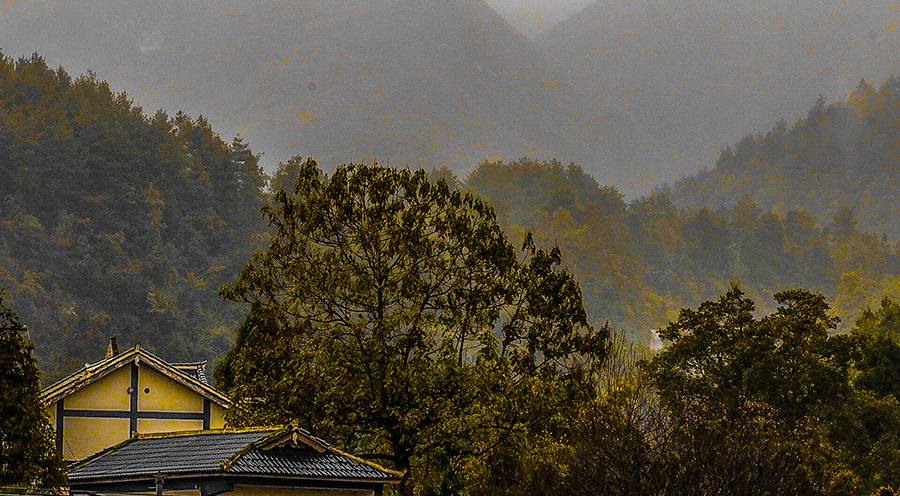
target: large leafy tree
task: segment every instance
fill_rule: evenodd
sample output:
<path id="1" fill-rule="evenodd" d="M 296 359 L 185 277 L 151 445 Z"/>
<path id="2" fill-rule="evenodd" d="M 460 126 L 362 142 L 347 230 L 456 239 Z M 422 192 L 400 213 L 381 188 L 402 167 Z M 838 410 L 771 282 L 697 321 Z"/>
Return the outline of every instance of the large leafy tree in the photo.
<path id="1" fill-rule="evenodd" d="M 678 318 L 659 334 L 672 344 L 648 363 L 647 369 L 665 404 L 672 405 L 687 401 L 701 405 L 705 409 L 732 411 L 746 399 L 764 406 L 772 418 L 790 428 L 815 425 L 823 447 L 832 447 L 851 478 L 857 494 L 866 494 L 882 485 L 897 485 L 896 467 L 900 466 L 898 406 L 894 381 L 900 351 L 893 339 L 897 308 L 887 299 L 877 311 L 865 310 L 851 334 L 833 334 L 838 319 L 831 316 L 829 306 L 821 295 L 801 290 L 784 291 L 773 295 L 778 306 L 774 313 L 760 318 L 754 316 L 754 303 L 736 286 L 716 300 L 702 303 L 697 310 L 683 309 Z"/>
<path id="2" fill-rule="evenodd" d="M 14 312 L 4 305 L 0 290 L 0 396 L 3 400 L 0 404 L 0 487 L 13 485 L 27 487 L 58 488 L 66 484 L 65 466 L 55 448 L 53 431 L 40 403 L 39 371 L 32 353 L 33 344 L 24 337 L 25 326 L 20 323 Z"/>
<path id="3" fill-rule="evenodd" d="M 847 408 L 840 412 L 840 423 L 834 431 L 834 436 L 845 448 L 847 460 L 868 491 L 881 486 L 900 488 L 900 396 L 900 381 L 897 376 L 900 371 L 900 345 L 898 331 L 900 320 L 900 305 L 885 297 L 878 308 L 864 308 L 848 338 L 852 345 L 854 353 L 853 396 Z"/>
<path id="4" fill-rule="evenodd" d="M 849 393 L 849 364 L 840 339 L 829 339 L 829 332 L 836 327 L 837 320 L 830 315 L 828 306 L 823 296 L 803 290 L 789 290 L 776 293 L 773 298 L 779 306 L 774 313 L 758 319 L 754 317 L 755 304 L 736 284 L 717 300 L 702 303 L 697 310 L 682 309 L 677 320 L 659 332 L 661 338 L 672 343 L 648 363 L 648 370 L 663 398 L 672 401 L 679 397 L 685 397 L 708 404 L 726 404 L 744 395 L 763 401 L 790 418 L 799 419 L 816 412 L 826 403 L 835 403 Z"/>
<path id="5" fill-rule="evenodd" d="M 584 404 L 568 435 L 561 439 L 545 439 L 525 456 L 475 472 L 464 494 L 471 496 L 503 494 L 510 495 L 559 494 L 584 495 L 704 495 L 717 494 L 740 495 L 799 495 L 848 494 L 854 480 L 846 475 L 845 466 L 823 440 L 819 423 L 812 419 L 800 422 L 788 421 L 769 405 L 740 396 L 728 405 L 702 403 L 683 396 L 664 403 L 639 366 L 641 362 L 636 349 L 618 346 L 608 361 L 602 392 L 596 400 Z M 498 476 L 501 471 L 512 476 Z"/>
<path id="6" fill-rule="evenodd" d="M 481 455 L 521 437 L 521 433 L 564 429 L 575 405 L 592 394 L 591 371 L 604 360 L 608 345 L 608 329 L 596 333 L 587 322 L 579 286 L 569 273 L 559 269 L 560 251 L 537 249 L 527 235 L 520 257 L 504 236 L 489 205 L 471 194 L 450 190 L 444 181 L 430 183 L 425 173 L 363 165 L 341 166 L 330 178 L 322 175 L 315 161 L 294 159 L 291 168 L 297 179 L 292 191 L 279 190 L 263 211 L 274 231 L 269 248 L 254 255 L 237 282 L 220 290 L 224 298 L 252 303 L 236 346 L 216 369 L 217 378 L 250 413 L 250 422 L 272 422 L 298 418 L 320 435 L 328 436 L 358 455 L 404 471 L 400 493 L 450 492 L 458 490 L 455 468 L 461 458 Z"/>

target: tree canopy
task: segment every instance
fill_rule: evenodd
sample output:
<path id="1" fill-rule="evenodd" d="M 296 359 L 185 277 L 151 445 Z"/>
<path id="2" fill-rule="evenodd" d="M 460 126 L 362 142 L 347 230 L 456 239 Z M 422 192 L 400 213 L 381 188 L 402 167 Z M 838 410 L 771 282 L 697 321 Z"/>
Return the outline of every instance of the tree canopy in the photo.
<path id="1" fill-rule="evenodd" d="M 666 409 L 684 404 L 697 405 L 708 411 L 738 412 L 748 401 L 763 408 L 767 417 L 791 431 L 804 432 L 816 452 L 831 453 L 833 475 L 853 494 L 868 494 L 880 487 L 900 487 L 896 469 L 900 464 L 900 407 L 896 374 L 900 355 L 896 334 L 897 305 L 887 298 L 877 310 L 865 309 L 849 334 L 833 333 L 837 322 L 822 295 L 798 289 L 775 293 L 774 298 L 779 306 L 771 314 L 760 317 L 754 316 L 755 304 L 736 284 L 716 300 L 704 302 L 696 309 L 682 309 L 677 319 L 659 333 L 669 344 L 646 364 L 645 369 Z M 739 429 L 739 423 L 729 429 Z"/>
<path id="2" fill-rule="evenodd" d="M 671 401 L 683 396 L 709 404 L 727 404 L 743 396 L 766 402 L 788 418 L 800 419 L 816 412 L 820 405 L 846 397 L 848 390 L 848 364 L 827 334 L 836 327 L 837 320 L 829 314 L 829 308 L 823 296 L 802 290 L 790 290 L 777 293 L 773 296 L 779 306 L 773 314 L 758 319 L 754 317 L 755 303 L 746 297 L 738 285 L 733 284 L 730 290 L 717 300 L 702 303 L 697 310 L 682 309 L 677 320 L 659 332 L 661 339 L 672 342 L 648 363 L 647 369 L 664 399 Z"/>
<path id="3" fill-rule="evenodd" d="M 660 396 L 650 377 L 643 371 L 641 354 L 636 348 L 617 342 L 601 380 L 602 390 L 596 399 L 584 403 L 572 423 L 572 428 L 565 437 L 542 439 L 523 454 L 474 471 L 464 494 L 472 496 L 502 494 L 527 496 L 536 494 L 611 495 L 651 494 L 656 495 L 795 495 L 854 494 L 854 478 L 822 435 L 822 426 L 818 419 L 789 420 L 771 405 L 739 394 L 728 403 L 709 401 L 686 395 L 665 399 Z"/>
<path id="4" fill-rule="evenodd" d="M 595 391 L 589 379 L 607 355 L 609 330 L 595 330 L 588 324 L 580 290 L 572 275 L 559 268 L 561 251 L 538 249 L 527 235 L 520 255 L 506 239 L 489 205 L 472 194 L 451 190 L 444 181 L 430 182 L 425 173 L 350 163 L 325 178 L 314 161 L 294 158 L 292 167 L 297 179 L 292 191 L 279 190 L 263 211 L 274 232 L 269 248 L 254 255 L 236 283 L 221 288 L 222 297 L 252 305 L 235 347 L 216 369 L 217 381 L 251 413 L 250 422 L 285 421 L 294 418 L 360 456 L 386 464 L 405 473 L 401 490 L 423 493 L 450 491 L 458 484 L 454 471 L 458 459 L 482 455 L 524 433 L 566 429 L 561 410 L 574 408 Z"/>

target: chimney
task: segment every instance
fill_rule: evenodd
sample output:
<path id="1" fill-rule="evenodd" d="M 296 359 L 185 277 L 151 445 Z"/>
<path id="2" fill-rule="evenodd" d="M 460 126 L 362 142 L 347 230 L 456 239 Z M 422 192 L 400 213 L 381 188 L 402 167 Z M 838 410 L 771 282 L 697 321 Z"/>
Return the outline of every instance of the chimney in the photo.
<path id="1" fill-rule="evenodd" d="M 118 344 L 117 343 L 117 337 L 118 336 L 114 335 L 110 337 L 110 341 L 106 353 L 106 357 L 107 359 L 115 356 L 119 354 Z"/>

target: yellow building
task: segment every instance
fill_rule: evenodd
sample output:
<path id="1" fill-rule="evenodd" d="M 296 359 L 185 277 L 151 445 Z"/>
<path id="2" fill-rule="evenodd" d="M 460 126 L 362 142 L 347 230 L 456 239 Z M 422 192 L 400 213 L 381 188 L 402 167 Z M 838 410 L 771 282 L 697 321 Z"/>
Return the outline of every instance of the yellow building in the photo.
<path id="1" fill-rule="evenodd" d="M 57 447 L 69 463 L 69 495 L 92 496 L 131 494 L 195 496 L 214 496 L 225 493 L 235 496 L 381 496 L 387 485 L 397 483 L 402 475 L 339 451 L 295 425 L 241 429 L 225 429 L 224 412 L 232 405 L 228 398 L 207 384 L 204 363 L 170 364 L 137 346 L 120 354 L 113 337 L 106 359 L 86 367 L 43 390 L 42 399 L 55 426 Z"/>
<path id="2" fill-rule="evenodd" d="M 56 445 L 66 461 L 72 462 L 84 459 L 93 454 L 130 438 L 137 433 L 151 433 L 221 429 L 225 425 L 224 414 L 231 404 L 227 397 L 206 383 L 204 362 L 189 364 L 170 364 L 141 348 L 139 344 L 130 350 L 119 354 L 113 338 L 105 360 L 92 364 L 86 364 L 84 368 L 48 387 L 42 392 L 42 400 L 56 430 Z"/>

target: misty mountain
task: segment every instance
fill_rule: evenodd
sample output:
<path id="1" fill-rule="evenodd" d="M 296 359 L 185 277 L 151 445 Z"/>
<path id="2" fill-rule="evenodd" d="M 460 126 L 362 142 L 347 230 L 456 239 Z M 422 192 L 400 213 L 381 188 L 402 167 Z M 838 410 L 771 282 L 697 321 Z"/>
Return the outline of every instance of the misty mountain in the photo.
<path id="1" fill-rule="evenodd" d="M 750 133 L 764 133 L 776 120 L 803 118 L 820 93 L 832 102 L 851 93 L 860 79 L 884 80 L 900 60 L 896 54 L 899 9 L 885 1 L 809 2 L 743 1 L 671 2 L 663 0 L 640 2 L 618 2 L 599 0 L 576 15 L 546 31 L 537 45 L 564 77 L 622 115 L 631 117 L 651 156 L 661 164 L 664 181 L 714 165 L 720 149 Z"/>
<path id="2" fill-rule="evenodd" d="M 8 56 L 37 50 L 51 62 L 63 61 L 70 72 L 91 69 L 150 111 L 160 106 L 203 115 L 226 135 L 240 133 L 269 167 L 294 155 L 314 156 L 327 168 L 343 162 L 377 160 L 400 166 L 448 166 L 464 174 L 484 159 L 514 160 L 524 156 L 584 163 L 610 180 L 636 170 L 629 158 L 640 142 L 631 120 L 564 81 L 530 43 L 486 4 L 477 0 L 417 0 L 369 2 L 342 0 L 301 4 L 279 1 L 250 4 L 206 1 L 126 3 L 98 0 L 79 3 L 77 10 L 62 1 L 26 5 L 8 14 L 0 36 L 0 46 Z"/>
<path id="3" fill-rule="evenodd" d="M 628 196 L 639 194 L 713 164 L 721 148 L 749 133 L 761 133 L 778 118 L 801 119 L 820 93 L 832 101 L 851 93 L 859 79 L 885 80 L 894 65 L 898 10 L 885 2 L 846 1 L 832 6 L 817 2 L 724 2 L 675 3 L 659 0 L 638 3 L 601 0 L 548 30 L 533 43 L 481 0 L 320 1 L 298 4 L 279 1 L 248 3 L 197 0 L 130 3 L 95 0 L 73 3 L 26 1 L 4 6 L 0 16 L 0 50 L 13 57 L 39 51 L 51 65 L 62 64 L 75 75 L 92 69 L 116 91 L 124 90 L 150 113 L 161 107 L 203 116 L 226 136 L 240 134 L 253 149 L 264 153 L 262 163 L 271 172 L 277 161 L 300 155 L 317 157 L 326 169 L 341 162 L 377 159 L 391 164 L 429 167 L 447 165 L 463 176 L 484 159 L 516 160 L 522 156 L 578 162 L 602 184 L 613 184 Z"/>
<path id="4" fill-rule="evenodd" d="M 900 167 L 896 144 L 900 141 L 900 79 L 892 76 L 878 87 L 862 80 L 846 100 L 828 103 L 821 96 L 808 111 L 806 118 L 789 125 L 784 121 L 776 122 L 767 133 L 749 135 L 730 145 L 720 154 L 715 167 L 685 177 L 663 192 L 673 198 L 681 209 L 729 209 L 744 199 L 750 199 L 765 210 L 785 211 L 800 207 L 826 221 L 849 215 L 855 228 L 895 241 L 900 239 L 900 229 L 896 221 L 900 205 L 895 185 Z"/>

